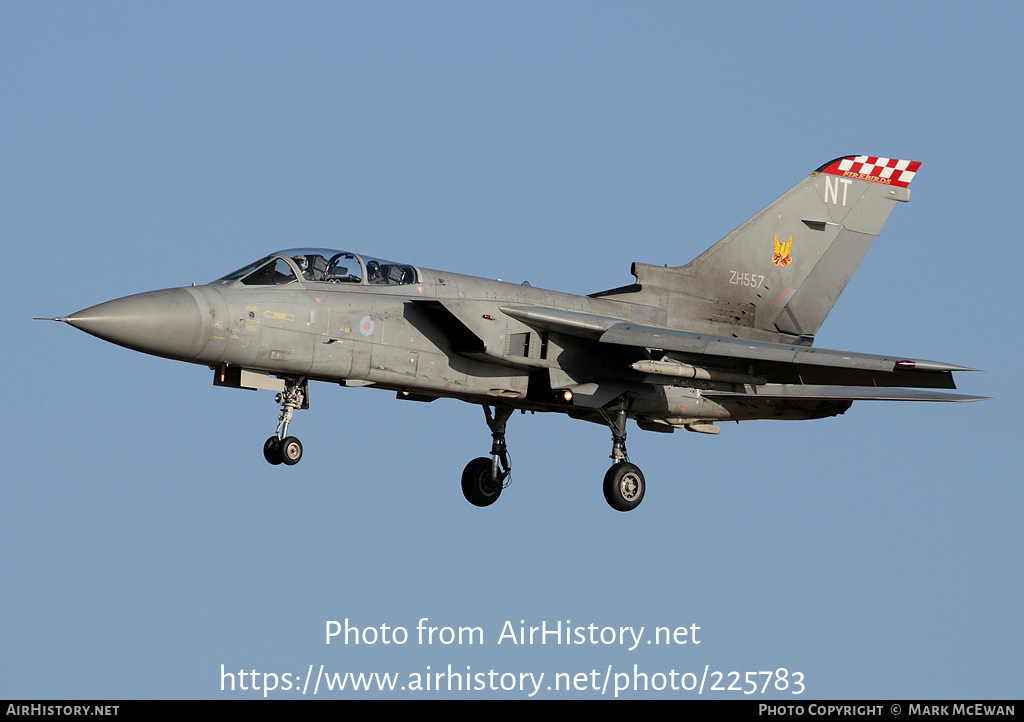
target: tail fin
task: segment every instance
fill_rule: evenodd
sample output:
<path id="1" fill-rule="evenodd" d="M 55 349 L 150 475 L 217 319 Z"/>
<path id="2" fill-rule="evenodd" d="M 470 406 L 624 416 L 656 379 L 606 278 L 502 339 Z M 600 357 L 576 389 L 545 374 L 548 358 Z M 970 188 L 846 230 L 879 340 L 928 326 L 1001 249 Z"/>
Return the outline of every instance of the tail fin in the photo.
<path id="1" fill-rule="evenodd" d="M 734 322 L 771 332 L 795 336 L 814 336 L 884 224 L 897 201 L 909 201 L 909 185 L 921 163 L 917 162 L 865 156 L 847 156 L 828 162 L 752 218 L 684 267 L 666 268 L 635 263 L 633 272 L 641 286 L 651 285 L 712 302 L 721 317 L 723 308 L 733 309 Z"/>

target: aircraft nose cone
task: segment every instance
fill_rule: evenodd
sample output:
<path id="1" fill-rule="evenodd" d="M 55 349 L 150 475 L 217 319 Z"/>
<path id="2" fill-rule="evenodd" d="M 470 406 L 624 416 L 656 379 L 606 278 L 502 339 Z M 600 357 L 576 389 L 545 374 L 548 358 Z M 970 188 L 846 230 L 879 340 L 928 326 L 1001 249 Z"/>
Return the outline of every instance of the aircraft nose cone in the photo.
<path id="1" fill-rule="evenodd" d="M 105 340 L 137 351 L 180 360 L 194 359 L 201 346 L 202 320 L 199 305 L 189 291 L 182 287 L 138 294 L 106 302 L 75 313 L 62 320 L 79 329 Z"/>

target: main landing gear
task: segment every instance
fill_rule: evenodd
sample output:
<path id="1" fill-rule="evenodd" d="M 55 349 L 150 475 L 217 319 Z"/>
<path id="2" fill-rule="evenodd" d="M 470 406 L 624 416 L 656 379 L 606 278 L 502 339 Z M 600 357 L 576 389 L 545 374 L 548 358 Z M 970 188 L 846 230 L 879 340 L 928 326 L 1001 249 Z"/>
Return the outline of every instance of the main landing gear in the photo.
<path id="1" fill-rule="evenodd" d="M 613 448 L 611 456 L 614 465 L 607 471 L 604 480 L 603 489 L 606 500 L 612 508 L 621 511 L 629 511 L 636 508 L 643 499 L 645 491 L 645 481 L 642 471 L 635 465 L 629 462 L 625 446 L 626 432 L 626 423 L 631 400 L 628 395 L 619 398 L 615 404 L 607 408 L 600 409 L 600 413 L 611 430 L 613 439 Z"/>
<path id="2" fill-rule="evenodd" d="M 271 464 L 276 465 L 283 464 L 291 466 L 297 464 L 301 458 L 303 451 L 301 442 L 295 436 L 288 436 L 288 428 L 292 418 L 293 410 L 308 408 L 308 400 L 307 379 L 295 377 L 285 379 L 285 390 L 276 396 L 276 401 L 281 404 L 281 413 L 279 417 L 276 434 L 267 439 L 264 445 L 264 457 Z"/>
<path id="3" fill-rule="evenodd" d="M 619 511 L 629 511 L 636 508 L 643 499 L 646 485 L 643 473 L 637 466 L 629 462 L 625 445 L 628 414 L 632 399 L 629 395 L 623 395 L 612 404 L 598 411 L 612 432 L 613 446 L 611 457 L 615 461 L 604 477 L 603 489 L 605 498 L 611 507 Z M 483 507 L 493 504 L 507 484 L 511 469 L 505 438 L 506 424 L 514 409 L 496 406 L 493 411 L 486 404 L 483 408 L 493 439 L 490 457 L 480 457 L 469 462 L 462 473 L 462 490 L 467 500 L 476 506 Z"/>
<path id="4" fill-rule="evenodd" d="M 462 477 L 462 489 L 465 497 L 470 503 L 480 507 L 489 506 L 496 501 L 510 476 L 511 466 L 505 441 L 506 424 L 512 413 L 512 408 L 495 406 L 493 414 L 489 406 L 483 406 L 487 424 L 492 433 L 492 445 L 490 457 L 481 457 L 473 460 L 465 467 Z"/>

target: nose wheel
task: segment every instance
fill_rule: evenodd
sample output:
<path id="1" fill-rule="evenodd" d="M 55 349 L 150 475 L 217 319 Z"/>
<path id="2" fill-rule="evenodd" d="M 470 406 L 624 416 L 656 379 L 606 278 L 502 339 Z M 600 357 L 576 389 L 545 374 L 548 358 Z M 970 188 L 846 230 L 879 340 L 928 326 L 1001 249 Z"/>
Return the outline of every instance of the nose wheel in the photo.
<path id="1" fill-rule="evenodd" d="M 281 453 L 280 444 L 281 440 L 275 435 L 267 439 L 264 445 L 263 453 L 267 462 L 273 465 L 279 465 L 284 462 Z"/>
<path id="2" fill-rule="evenodd" d="M 288 465 L 296 465 L 302 456 L 302 445 L 298 438 L 291 436 L 280 439 L 276 435 L 267 439 L 264 445 L 264 454 L 265 458 L 270 464 L 275 465 L 283 464 Z"/>
<path id="3" fill-rule="evenodd" d="M 308 409 L 307 382 L 305 378 L 286 378 L 285 390 L 277 395 L 276 399 L 281 405 L 281 413 L 279 417 L 276 434 L 266 440 L 263 450 L 266 461 L 273 465 L 284 464 L 290 466 L 297 464 L 301 459 L 303 451 L 302 445 L 298 438 L 288 435 L 288 429 L 294 409 Z"/>

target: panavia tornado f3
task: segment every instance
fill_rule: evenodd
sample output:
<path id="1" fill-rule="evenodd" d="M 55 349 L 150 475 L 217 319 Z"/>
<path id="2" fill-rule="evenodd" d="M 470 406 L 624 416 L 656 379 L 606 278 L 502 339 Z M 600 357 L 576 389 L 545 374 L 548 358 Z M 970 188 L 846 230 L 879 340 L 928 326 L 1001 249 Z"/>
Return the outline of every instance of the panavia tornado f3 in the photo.
<path id="1" fill-rule="evenodd" d="M 215 386 L 275 390 L 281 409 L 276 431 L 263 446 L 269 463 L 295 465 L 302 457 L 302 444 L 289 432 L 294 410 L 307 408 L 309 380 L 390 390 L 400 399 L 429 402 L 446 396 L 482 406 L 493 439 L 490 454 L 470 461 L 462 475 L 463 493 L 474 506 L 492 505 L 507 484 L 511 468 L 505 440 L 506 424 L 514 411 L 557 412 L 608 426 L 612 436 L 612 464 L 602 484 L 607 502 L 618 511 L 634 510 L 644 498 L 646 479 L 626 454 L 627 419 L 646 431 L 719 433 L 722 420 L 815 419 L 842 414 L 857 400 L 965 401 L 981 398 L 956 394 L 952 373 L 971 369 L 947 363 L 815 348 L 812 339 L 896 204 L 910 200 L 909 185 L 921 163 L 880 157 L 846 156 L 825 164 L 690 263 L 675 268 L 633 263 L 634 284 L 583 296 L 446 272 L 351 252 L 319 248 L 290 249 L 271 254 L 206 285 L 153 291 L 102 303 L 58 320 L 108 341 L 149 354 L 212 367 Z"/>

